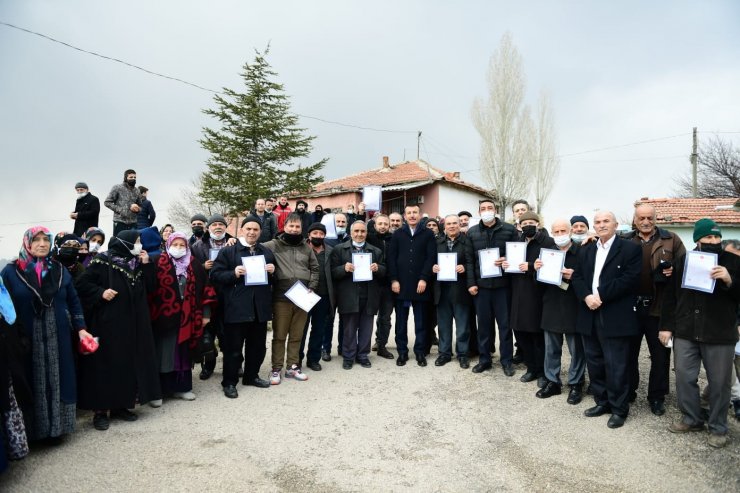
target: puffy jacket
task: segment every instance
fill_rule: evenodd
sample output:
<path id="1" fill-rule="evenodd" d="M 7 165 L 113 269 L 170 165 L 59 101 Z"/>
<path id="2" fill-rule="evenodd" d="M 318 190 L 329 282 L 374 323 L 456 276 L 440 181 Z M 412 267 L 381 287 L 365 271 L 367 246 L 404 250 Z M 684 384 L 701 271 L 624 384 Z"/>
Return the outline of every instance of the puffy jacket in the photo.
<path id="1" fill-rule="evenodd" d="M 132 204 L 142 205 L 143 196 L 140 193 L 138 188 L 129 186 L 127 183 L 120 183 L 112 187 L 112 188 L 104 203 L 105 206 L 114 212 L 113 221 L 128 224 L 133 224 L 137 223 L 137 213 L 132 212 L 130 208 Z"/>
<path id="2" fill-rule="evenodd" d="M 278 236 L 277 238 L 264 244 L 265 247 L 274 253 L 276 269 L 274 274 L 275 282 L 272 299 L 282 301 L 286 300 L 285 294 L 299 279 L 311 290 L 317 290 L 319 282 L 319 266 L 315 255 L 310 246 L 303 242 L 296 245 L 291 245 Z"/>

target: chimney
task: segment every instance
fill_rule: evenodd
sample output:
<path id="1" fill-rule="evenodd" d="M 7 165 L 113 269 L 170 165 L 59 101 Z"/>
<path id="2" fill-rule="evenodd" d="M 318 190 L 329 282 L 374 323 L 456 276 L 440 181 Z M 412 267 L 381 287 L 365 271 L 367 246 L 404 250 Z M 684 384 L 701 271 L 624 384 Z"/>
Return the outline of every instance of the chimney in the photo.
<path id="1" fill-rule="evenodd" d="M 458 179 L 460 179 L 460 172 L 458 171 L 459 172 L 454 172 L 453 174 L 453 178 Z"/>
<path id="2" fill-rule="evenodd" d="M 387 156 L 383 156 L 383 168 L 390 168 L 389 159 L 389 157 Z"/>

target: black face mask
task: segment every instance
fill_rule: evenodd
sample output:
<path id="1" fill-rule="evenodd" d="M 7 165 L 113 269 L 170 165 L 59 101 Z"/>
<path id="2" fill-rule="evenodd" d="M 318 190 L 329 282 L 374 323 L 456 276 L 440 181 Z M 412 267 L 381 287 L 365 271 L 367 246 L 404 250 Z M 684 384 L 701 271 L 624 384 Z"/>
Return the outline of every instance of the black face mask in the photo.
<path id="1" fill-rule="evenodd" d="M 312 245 L 318 247 L 318 246 L 322 246 L 324 243 L 324 238 L 318 238 L 314 237 L 309 239 Z"/>
<path id="2" fill-rule="evenodd" d="M 136 184 L 136 179 L 128 179 L 126 182 L 129 186 L 134 187 Z"/>
<path id="3" fill-rule="evenodd" d="M 303 238 L 303 237 L 300 233 L 298 234 L 290 234 L 286 232 L 284 232 L 282 236 L 283 240 L 287 242 L 288 244 L 293 245 L 298 245 L 302 242 Z"/>
<path id="4" fill-rule="evenodd" d="M 719 253 L 723 252 L 721 243 L 716 244 L 700 243 L 699 245 L 700 251 L 711 253 L 719 254 Z"/>
<path id="5" fill-rule="evenodd" d="M 533 225 L 522 226 L 522 233 L 526 238 L 530 238 L 534 237 L 537 231 L 537 226 Z"/>
<path id="6" fill-rule="evenodd" d="M 58 253 L 57 258 L 62 264 L 68 267 L 74 265 L 78 258 L 79 251 L 74 248 L 61 248 Z"/>
<path id="7" fill-rule="evenodd" d="M 203 236 L 204 232 L 204 227 L 202 226 L 193 226 L 192 229 L 193 235 L 199 238 Z"/>
<path id="8" fill-rule="evenodd" d="M 315 214 L 319 216 L 323 215 L 323 210 L 319 209 L 317 209 L 316 211 L 315 209 Z"/>

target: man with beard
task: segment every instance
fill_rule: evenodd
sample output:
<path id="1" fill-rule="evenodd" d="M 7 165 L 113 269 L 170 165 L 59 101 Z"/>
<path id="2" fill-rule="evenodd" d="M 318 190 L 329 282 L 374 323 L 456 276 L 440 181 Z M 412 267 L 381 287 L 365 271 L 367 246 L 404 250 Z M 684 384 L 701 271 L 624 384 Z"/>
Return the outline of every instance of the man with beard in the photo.
<path id="1" fill-rule="evenodd" d="M 391 289 L 391 284 L 387 275 L 378 279 L 380 290 L 380 303 L 376 321 L 376 341 L 373 350 L 377 350 L 378 356 L 388 359 L 394 359 L 395 357 L 386 347 L 390 335 L 391 323 L 391 317 L 395 302 L 395 296 Z M 367 242 L 380 249 L 383 254 L 383 258 L 387 259 L 388 251 L 392 235 L 390 228 L 390 221 L 388 216 L 384 214 L 378 214 L 373 217 L 374 230 L 368 233 Z"/>
<path id="2" fill-rule="evenodd" d="M 260 231 L 259 243 L 263 243 L 274 239 L 277 233 L 277 222 L 273 213 L 268 210 L 267 211 L 265 199 L 259 198 L 255 201 L 255 208 L 250 213 L 260 221 L 261 228 Z"/>
<path id="3" fill-rule="evenodd" d="M 199 213 L 192 216 L 190 220 L 192 232 L 192 236 L 189 238 L 189 242 L 190 246 L 191 246 L 201 238 L 202 238 L 205 232 L 205 228 L 207 220 L 204 214 Z"/>
<path id="4" fill-rule="evenodd" d="M 104 203 L 106 207 L 114 212 L 113 223 L 113 236 L 117 236 L 119 232 L 127 230 L 132 230 L 136 229 L 137 219 L 137 215 L 140 211 L 140 206 L 143 199 L 136 185 L 136 170 L 129 169 L 124 172 L 124 178 L 123 182 L 113 186 L 109 194 Z"/>
<path id="5" fill-rule="evenodd" d="M 302 230 L 304 238 L 307 238 L 308 234 L 308 229 L 313 222 L 312 218 L 312 214 L 307 211 L 308 203 L 302 200 L 298 200 L 296 204 L 296 208 L 295 213 L 301 217 L 302 223 Z"/>
<path id="6" fill-rule="evenodd" d="M 313 213 L 312 214 L 312 223 L 321 223 L 321 221 L 325 213 L 323 207 L 319 204 L 317 204 Z"/>
<path id="7" fill-rule="evenodd" d="M 326 242 L 329 246 L 334 247 L 341 243 L 345 242 L 350 240 L 350 236 L 347 234 L 347 230 L 348 220 L 345 214 L 341 212 L 334 214 L 335 226 L 337 237 L 336 239 L 327 239 Z"/>
<path id="8" fill-rule="evenodd" d="M 100 208 L 99 199 L 90 193 L 87 184 L 83 182 L 79 182 L 75 184 L 75 189 L 77 194 L 77 198 L 74 212 L 70 213 L 70 218 L 75 220 L 73 234 L 80 237 L 91 227 L 97 227 L 99 218 Z"/>
<path id="9" fill-rule="evenodd" d="M 469 226 L 470 219 L 472 218 L 472 213 L 463 210 L 458 213 L 459 222 L 460 226 L 460 231 L 462 234 L 466 234 L 468 230 Z"/>
<path id="10" fill-rule="evenodd" d="M 403 225 L 403 218 L 401 214 L 396 212 L 392 212 L 394 213 L 389 214 L 390 232 L 392 235 L 397 230 Z"/>

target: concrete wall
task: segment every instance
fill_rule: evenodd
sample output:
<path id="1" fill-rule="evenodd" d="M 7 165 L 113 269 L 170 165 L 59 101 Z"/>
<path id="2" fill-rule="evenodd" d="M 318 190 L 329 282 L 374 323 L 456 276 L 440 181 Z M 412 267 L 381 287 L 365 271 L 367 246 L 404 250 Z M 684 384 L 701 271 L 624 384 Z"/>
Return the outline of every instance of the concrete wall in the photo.
<path id="1" fill-rule="evenodd" d="M 695 242 L 693 240 L 693 226 L 683 226 L 661 225 L 657 225 L 660 227 L 668 230 L 678 235 L 681 239 L 687 250 L 693 250 L 695 246 Z M 722 239 L 740 239 L 740 225 L 738 226 L 721 226 L 722 234 Z"/>

